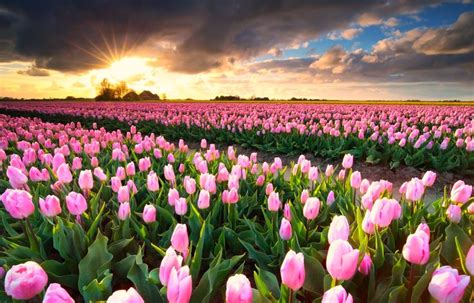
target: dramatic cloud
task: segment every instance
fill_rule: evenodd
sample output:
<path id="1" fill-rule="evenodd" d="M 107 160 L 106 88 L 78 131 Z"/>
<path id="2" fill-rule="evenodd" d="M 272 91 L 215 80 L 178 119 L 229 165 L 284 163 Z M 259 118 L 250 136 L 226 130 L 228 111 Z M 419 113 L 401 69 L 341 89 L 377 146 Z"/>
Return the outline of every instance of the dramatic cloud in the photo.
<path id="1" fill-rule="evenodd" d="M 47 70 L 41 69 L 33 65 L 28 68 L 29 69 L 24 70 L 20 70 L 16 73 L 23 75 L 33 76 L 38 77 L 45 77 L 50 75 L 50 74 Z"/>
<path id="2" fill-rule="evenodd" d="M 351 40 L 353 39 L 362 32 L 362 29 L 358 28 L 351 28 L 344 30 L 341 32 L 333 32 L 328 35 L 328 38 L 332 40 L 338 40 L 340 39 Z"/>
<path id="3" fill-rule="evenodd" d="M 112 59 L 122 56 L 132 51 L 145 53 L 156 57 L 156 64 L 170 70 L 191 73 L 196 73 L 222 67 L 233 66 L 237 60 L 243 60 L 267 53 L 272 49 L 283 49 L 291 45 L 300 44 L 331 32 L 349 28 L 351 23 L 358 22 L 364 26 L 383 23 L 390 27 L 397 23 L 393 16 L 413 12 L 435 1 L 403 1 L 383 2 L 375 0 L 360 1 L 254 0 L 190 0 L 158 1 L 154 0 L 128 1 L 97 0 L 85 1 L 74 0 L 70 1 L 0 0 L 0 60 L 7 61 L 19 58 L 35 61 L 37 67 L 65 71 L 82 71 L 108 65 Z M 342 37 L 348 40 L 357 32 L 343 32 Z"/>

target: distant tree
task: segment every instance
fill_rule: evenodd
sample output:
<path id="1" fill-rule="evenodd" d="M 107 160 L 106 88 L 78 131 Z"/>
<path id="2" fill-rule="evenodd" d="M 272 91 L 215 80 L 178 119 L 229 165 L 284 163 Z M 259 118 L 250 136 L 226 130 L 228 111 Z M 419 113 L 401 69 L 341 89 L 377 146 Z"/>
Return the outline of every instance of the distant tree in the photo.
<path id="1" fill-rule="evenodd" d="M 166 93 L 162 93 L 161 98 L 163 100 L 167 100 L 167 96 Z"/>
<path id="2" fill-rule="evenodd" d="M 111 101 L 116 100 L 116 93 L 115 89 L 112 84 L 111 84 L 107 78 L 104 78 L 100 83 L 98 89 L 98 94 L 95 99 L 98 101 Z"/>
<path id="3" fill-rule="evenodd" d="M 73 96 L 68 96 L 64 99 L 67 101 L 73 101 L 77 99 Z"/>
<path id="4" fill-rule="evenodd" d="M 127 85 L 125 81 L 120 81 L 115 87 L 115 91 L 116 99 L 121 100 L 123 99 L 123 96 L 127 94 L 130 90 Z"/>

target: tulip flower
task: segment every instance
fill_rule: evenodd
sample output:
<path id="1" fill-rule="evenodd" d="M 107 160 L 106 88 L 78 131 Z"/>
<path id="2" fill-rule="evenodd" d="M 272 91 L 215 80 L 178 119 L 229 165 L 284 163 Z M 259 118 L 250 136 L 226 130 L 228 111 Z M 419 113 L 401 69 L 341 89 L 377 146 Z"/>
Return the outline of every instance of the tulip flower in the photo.
<path id="1" fill-rule="evenodd" d="M 423 265 L 427 263 L 429 259 L 430 253 L 429 242 L 429 238 L 424 231 L 419 230 L 412 234 L 409 235 L 403 249 L 402 253 L 404 258 L 409 262 L 415 264 Z"/>
<path id="2" fill-rule="evenodd" d="M 364 232 L 370 235 L 374 233 L 375 229 L 375 227 L 370 218 L 370 210 L 368 209 L 365 214 L 362 223 L 362 228 Z"/>
<path id="3" fill-rule="evenodd" d="M 314 181 L 316 181 L 318 178 L 318 168 L 316 167 L 310 167 L 308 172 L 308 176 L 309 180 Z"/>
<path id="4" fill-rule="evenodd" d="M 464 294 L 464 292 L 470 281 L 470 277 L 466 275 L 459 275 L 457 270 L 449 266 L 442 266 L 433 272 L 431 280 L 428 286 L 428 290 L 432 297 L 441 303 L 456 303 L 460 302 Z"/>
<path id="5" fill-rule="evenodd" d="M 339 239 L 347 241 L 349 237 L 350 231 L 349 223 L 348 222 L 346 217 L 342 215 L 338 216 L 334 216 L 330 225 L 328 235 L 328 240 L 330 244 L 334 241 Z"/>
<path id="6" fill-rule="evenodd" d="M 186 258 L 188 252 L 189 244 L 189 240 L 188 236 L 187 227 L 185 224 L 177 224 L 172 234 L 171 239 L 171 244 L 174 249 L 179 252 L 183 254 L 184 258 Z"/>
<path id="7" fill-rule="evenodd" d="M 191 195 L 195 193 L 196 189 L 196 181 L 192 178 L 188 176 L 185 176 L 184 181 L 183 181 L 185 189 L 188 195 Z"/>
<path id="8" fill-rule="evenodd" d="M 292 228 L 291 224 L 286 218 L 282 218 L 280 226 L 279 234 L 281 238 L 282 239 L 287 241 L 287 240 L 291 239 L 292 233 Z"/>
<path id="9" fill-rule="evenodd" d="M 467 271 L 471 274 L 469 275 L 474 276 L 474 245 L 472 245 L 469 250 L 466 256 L 465 260 L 465 264 Z"/>
<path id="10" fill-rule="evenodd" d="M 155 192 L 159 190 L 159 183 L 158 178 L 155 172 L 150 172 L 147 176 L 147 189 L 152 192 Z"/>
<path id="11" fill-rule="evenodd" d="M 179 198 L 179 193 L 176 189 L 172 188 L 171 187 L 168 193 L 168 203 L 170 206 L 174 206 L 176 202 Z"/>
<path id="12" fill-rule="evenodd" d="M 78 216 L 85 212 L 87 208 L 87 204 L 86 200 L 82 194 L 74 192 L 70 192 L 66 197 L 66 205 L 69 212 L 74 215 Z"/>
<path id="13" fill-rule="evenodd" d="M 9 166 L 7 169 L 7 177 L 9 178 L 9 182 L 11 186 L 15 189 L 23 189 L 26 184 L 28 180 L 28 177 L 19 169 L 13 166 Z"/>
<path id="14" fill-rule="evenodd" d="M 188 207 L 187 202 L 185 198 L 180 198 L 176 200 L 174 205 L 176 214 L 181 216 L 186 214 L 188 209 Z"/>
<path id="15" fill-rule="evenodd" d="M 462 181 L 457 181 L 453 186 L 452 190 L 451 191 L 451 197 L 450 197 L 453 202 L 463 204 L 467 202 L 471 196 L 472 194 L 472 186 L 468 185 L 467 185 Z"/>
<path id="16" fill-rule="evenodd" d="M 33 203 L 31 194 L 24 190 L 16 189 L 7 189 L 1 196 L 0 198 L 2 201 L 6 210 L 7 210 L 11 217 L 18 219 L 25 219 L 35 212 L 35 207 Z"/>
<path id="17" fill-rule="evenodd" d="M 358 171 L 354 171 L 351 175 L 350 183 L 352 188 L 357 189 L 360 187 L 362 181 L 361 178 L 361 173 Z"/>
<path id="18" fill-rule="evenodd" d="M 8 272 L 6 273 L 4 285 L 6 294 L 17 300 L 27 300 L 31 299 L 42 292 L 48 281 L 48 277 L 46 273 L 38 263 L 32 261 L 28 261 L 24 263 L 12 266 Z"/>
<path id="19" fill-rule="evenodd" d="M 334 168 L 333 165 L 328 165 L 326 168 L 325 173 L 326 177 L 330 177 L 334 172 Z"/>
<path id="20" fill-rule="evenodd" d="M 199 194 L 198 201 L 198 208 L 201 209 L 205 209 L 209 207 L 210 203 L 210 195 L 208 191 L 203 189 L 202 189 Z"/>
<path id="21" fill-rule="evenodd" d="M 363 179 L 360 184 L 359 190 L 361 194 L 365 194 L 367 191 L 370 185 L 370 181 L 366 179 Z"/>
<path id="22" fill-rule="evenodd" d="M 304 254 L 300 253 L 296 253 L 291 249 L 286 255 L 280 269 L 282 283 L 294 291 L 296 291 L 302 287 L 304 283 L 305 279 Z"/>
<path id="23" fill-rule="evenodd" d="M 338 285 L 326 291 L 323 296 L 321 303 L 352 303 L 353 301 L 351 294 L 348 294 L 344 288 L 340 285 Z"/>
<path id="24" fill-rule="evenodd" d="M 283 214 L 285 218 L 289 221 L 291 221 L 292 216 L 291 213 L 290 205 L 287 203 L 286 203 L 283 210 Z"/>
<path id="25" fill-rule="evenodd" d="M 169 280 L 169 276 L 171 272 L 171 269 L 174 268 L 177 270 L 180 268 L 183 260 L 183 257 L 176 254 L 175 250 L 171 247 L 169 247 L 166 252 L 166 253 L 161 262 L 159 269 L 159 277 L 160 281 L 163 286 L 167 286 Z"/>
<path id="26" fill-rule="evenodd" d="M 107 176 L 106 175 L 103 171 L 102 168 L 98 167 L 97 166 L 94 170 L 93 174 L 102 182 L 106 181 L 107 180 Z"/>
<path id="27" fill-rule="evenodd" d="M 343 159 L 342 164 L 342 166 L 345 168 L 343 169 L 348 169 L 352 168 L 353 162 L 353 156 L 350 154 L 346 154 Z"/>
<path id="28" fill-rule="evenodd" d="M 131 162 L 127 164 L 126 168 L 126 172 L 127 176 L 134 176 L 135 174 L 135 166 L 134 162 Z"/>
<path id="29" fill-rule="evenodd" d="M 369 254 L 365 254 L 358 268 L 358 270 L 361 274 L 366 275 L 368 275 L 371 269 L 373 262 L 372 264 L 372 260 Z"/>
<path id="30" fill-rule="evenodd" d="M 310 220 L 314 219 L 318 216 L 320 208 L 320 202 L 318 198 L 314 197 L 309 197 L 311 198 L 308 198 L 303 208 L 303 214 L 306 219 Z"/>
<path id="31" fill-rule="evenodd" d="M 64 288 L 62 288 L 60 284 L 56 283 L 51 283 L 48 287 L 42 302 L 45 303 L 72 303 L 76 302 L 74 300 Z M 114 301 L 117 302 L 119 301 Z"/>
<path id="32" fill-rule="evenodd" d="M 129 187 L 125 185 L 126 186 L 121 186 L 118 191 L 118 200 L 121 204 L 122 203 L 130 201 L 130 192 Z"/>
<path id="33" fill-rule="evenodd" d="M 242 274 L 237 274 L 232 276 L 227 280 L 226 287 L 226 303 L 251 303 L 253 296 L 252 290 L 250 282 L 246 276 Z"/>
<path id="34" fill-rule="evenodd" d="M 424 175 L 422 179 L 423 185 L 426 187 L 431 187 L 434 183 L 436 179 L 437 174 L 431 171 L 427 171 Z"/>
<path id="35" fill-rule="evenodd" d="M 393 199 L 383 198 L 375 201 L 375 202 L 370 212 L 370 219 L 371 223 L 378 226 L 383 228 L 389 226 L 392 221 L 398 219 L 401 214 L 401 207 L 399 203 Z"/>
<path id="36" fill-rule="evenodd" d="M 131 287 L 127 290 L 118 290 L 112 293 L 112 295 L 107 299 L 106 303 L 145 303 L 144 299 L 143 299 L 137 291 L 132 287 Z"/>
<path id="37" fill-rule="evenodd" d="M 167 298 L 169 303 L 188 303 L 191 297 L 192 287 L 192 279 L 189 273 L 189 266 L 185 266 L 177 270 L 173 267 L 171 270 L 168 282 L 167 291 Z"/>
<path id="38" fill-rule="evenodd" d="M 301 194 L 300 199 L 301 203 L 304 204 L 305 204 L 307 200 L 309 197 L 309 191 L 306 189 L 304 189 Z"/>
<path id="39" fill-rule="evenodd" d="M 118 212 L 118 218 L 123 221 L 130 217 L 130 204 L 127 202 L 125 202 L 120 204 Z"/>
<path id="40" fill-rule="evenodd" d="M 93 187 L 93 179 L 91 170 L 84 170 L 80 172 L 78 180 L 79 187 L 84 191 L 88 191 L 92 189 Z"/>
<path id="41" fill-rule="evenodd" d="M 59 214 L 60 214 L 62 210 L 59 198 L 53 195 L 49 195 L 45 197 L 47 198 L 39 198 L 39 202 L 40 210 L 42 214 L 48 217 L 54 217 Z"/>
<path id="42" fill-rule="evenodd" d="M 406 186 L 406 190 L 405 195 L 406 199 L 407 199 L 411 201 L 417 201 L 421 199 L 424 193 L 425 188 L 423 183 L 421 179 L 416 178 L 412 178 L 411 181 L 408 182 Z"/>
<path id="43" fill-rule="evenodd" d="M 269 210 L 275 212 L 280 210 L 281 204 L 278 193 L 272 191 L 269 196 L 268 199 L 268 208 Z"/>
<path id="44" fill-rule="evenodd" d="M 56 172 L 58 179 L 58 181 L 64 184 L 68 184 L 73 181 L 72 180 L 73 178 L 68 164 L 64 163 L 58 167 L 58 168 Z"/>
<path id="45" fill-rule="evenodd" d="M 111 185 L 111 187 L 114 192 L 118 192 L 121 186 L 122 186 L 121 181 L 118 177 L 115 176 L 110 179 Z"/>
<path id="46" fill-rule="evenodd" d="M 145 223 L 152 223 L 156 221 L 156 209 L 153 205 L 149 204 L 147 205 L 145 205 L 142 216 Z"/>
<path id="47" fill-rule="evenodd" d="M 171 164 L 167 164 L 164 168 L 164 175 L 166 180 L 173 184 L 175 183 L 175 176 L 174 172 L 173 167 Z"/>
<path id="48" fill-rule="evenodd" d="M 451 204 L 448 208 L 446 212 L 447 217 L 450 222 L 458 224 L 461 220 L 462 214 L 462 212 L 461 208 L 457 205 Z"/>
<path id="49" fill-rule="evenodd" d="M 335 195 L 333 191 L 330 191 L 328 194 L 326 202 L 327 205 L 330 206 L 335 202 Z"/>
<path id="50" fill-rule="evenodd" d="M 329 249 L 327 255 L 326 263 L 326 267 L 329 273 L 333 279 L 340 280 L 350 280 L 353 276 L 357 268 L 359 253 L 358 249 L 353 249 L 351 245 L 347 241 L 341 240 L 336 240 L 330 244 Z"/>

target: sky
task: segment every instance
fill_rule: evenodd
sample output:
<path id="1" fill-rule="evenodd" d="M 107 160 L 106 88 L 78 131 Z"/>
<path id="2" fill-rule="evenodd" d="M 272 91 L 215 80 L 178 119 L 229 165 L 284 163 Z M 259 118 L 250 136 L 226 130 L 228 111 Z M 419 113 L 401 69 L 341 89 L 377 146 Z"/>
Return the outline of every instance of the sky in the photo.
<path id="1" fill-rule="evenodd" d="M 34 98 L 95 97 L 99 82 L 105 78 L 114 83 L 124 81 L 135 91 L 149 90 L 172 99 L 208 99 L 218 95 L 237 95 L 247 98 L 254 96 L 281 99 L 296 97 L 350 100 L 380 99 L 474 100 L 474 4 L 470 1 L 451 1 L 447 2 L 416 0 L 385 1 L 233 0 L 68 0 L 39 1 L 35 0 L 0 0 L 0 97 Z"/>

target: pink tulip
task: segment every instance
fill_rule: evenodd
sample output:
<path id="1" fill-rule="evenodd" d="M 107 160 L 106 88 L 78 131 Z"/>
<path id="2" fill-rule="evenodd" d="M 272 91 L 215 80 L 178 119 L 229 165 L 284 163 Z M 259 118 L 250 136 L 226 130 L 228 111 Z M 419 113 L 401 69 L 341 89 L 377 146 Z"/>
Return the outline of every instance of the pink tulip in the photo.
<path id="1" fill-rule="evenodd" d="M 330 225 L 328 235 L 328 240 L 330 244 L 334 241 L 339 239 L 347 241 L 349 237 L 350 231 L 349 223 L 348 222 L 346 217 L 342 215 L 338 215 L 340 216 L 334 216 Z"/>
<path id="2" fill-rule="evenodd" d="M 130 201 L 130 190 L 128 186 L 124 185 L 125 186 L 120 186 L 119 190 L 118 191 L 118 202 L 122 203 Z"/>
<path id="3" fill-rule="evenodd" d="M 103 171 L 102 168 L 98 167 L 96 167 L 93 172 L 94 176 L 98 178 L 100 180 L 98 181 L 105 182 L 107 180 L 107 176 L 106 175 Z"/>
<path id="4" fill-rule="evenodd" d="M 172 184 L 174 184 L 176 179 L 175 178 L 174 169 L 173 171 L 173 166 L 171 164 L 167 164 L 164 168 L 164 173 L 165 179 L 171 183 Z"/>
<path id="5" fill-rule="evenodd" d="M 185 266 L 177 270 L 174 268 L 172 268 L 170 273 L 167 290 L 167 298 L 169 303 L 187 303 L 190 301 L 192 289 L 192 279 L 189 273 L 189 266 Z"/>
<path id="6" fill-rule="evenodd" d="M 474 245 L 471 245 L 471 246 L 466 256 L 465 260 L 465 264 L 467 271 L 472 275 L 470 276 L 474 276 Z"/>
<path id="7" fill-rule="evenodd" d="M 29 177 L 32 182 L 40 182 L 44 180 L 44 177 L 41 171 L 37 168 L 33 166 L 32 166 L 29 171 Z M 20 188 L 21 188 L 24 186 L 22 185 Z"/>
<path id="8" fill-rule="evenodd" d="M 291 213 L 290 205 L 287 203 L 286 203 L 283 209 L 283 214 L 285 218 L 289 221 L 291 221 L 292 216 Z"/>
<path id="9" fill-rule="evenodd" d="M 114 192 L 118 192 L 120 188 L 122 185 L 121 180 L 117 177 L 115 176 L 110 179 L 111 185 L 111 187 Z"/>
<path id="10" fill-rule="evenodd" d="M 330 206 L 335 202 L 335 195 L 333 191 L 330 191 L 328 194 L 326 202 L 327 205 Z"/>
<path id="11" fill-rule="evenodd" d="M 318 178 L 318 168 L 316 167 L 311 167 L 308 172 L 308 176 L 309 180 L 314 181 L 316 181 Z"/>
<path id="12" fill-rule="evenodd" d="M 360 189 L 361 194 L 365 194 L 367 191 L 370 185 L 370 181 L 366 179 L 363 179 L 360 184 L 359 191 Z"/>
<path id="13" fill-rule="evenodd" d="M 45 199 L 41 198 L 39 198 L 39 202 L 40 210 L 42 214 L 48 217 L 54 217 L 59 214 L 60 214 L 62 210 L 59 198 L 53 195 L 47 195 Z"/>
<path id="14" fill-rule="evenodd" d="M 10 216 L 16 219 L 25 219 L 35 212 L 35 207 L 33 203 L 31 194 L 24 190 L 14 189 L 8 189 L 1 195 L 1 199 L 4 205 Z"/>
<path id="15" fill-rule="evenodd" d="M 392 221 L 398 219 L 401 214 L 401 207 L 399 203 L 393 199 L 383 198 L 375 201 L 375 202 L 370 212 L 370 219 L 371 223 L 378 226 L 383 228 L 389 226 Z"/>
<path id="16" fill-rule="evenodd" d="M 362 228 L 364 232 L 370 235 L 374 233 L 375 229 L 375 227 L 373 223 L 371 222 L 370 217 L 370 211 L 371 210 L 367 209 L 362 222 Z"/>
<path id="17" fill-rule="evenodd" d="M 436 179 L 437 174 L 431 171 L 427 171 L 424 175 L 422 179 L 423 185 L 426 187 L 431 187 L 434 183 Z"/>
<path id="18" fill-rule="evenodd" d="M 73 181 L 72 180 L 73 178 L 68 164 L 64 163 L 58 167 L 58 168 L 56 172 L 58 179 L 58 181 L 64 184 L 68 184 Z"/>
<path id="19" fill-rule="evenodd" d="M 305 279 L 304 254 L 300 253 L 296 253 L 291 249 L 286 255 L 280 269 L 282 283 L 291 289 L 296 291 L 302 287 L 304 283 Z"/>
<path id="20" fill-rule="evenodd" d="M 44 297 L 42 302 L 45 303 L 72 303 L 76 302 L 74 300 L 64 288 L 62 288 L 60 284 L 56 283 L 51 283 L 47 289 Z"/>
<path id="21" fill-rule="evenodd" d="M 201 189 L 205 189 L 206 190 L 211 194 L 215 194 L 216 192 L 216 185 L 215 176 L 207 173 L 205 173 L 200 175 L 200 179 L 199 180 Z"/>
<path id="22" fill-rule="evenodd" d="M 325 172 L 326 177 L 330 177 L 334 172 L 334 168 L 333 165 L 327 165 Z"/>
<path id="23" fill-rule="evenodd" d="M 323 296 L 321 303 L 352 303 L 353 301 L 351 294 L 348 294 L 344 288 L 340 285 L 338 285 L 326 291 Z"/>
<path id="24" fill-rule="evenodd" d="M 351 175 L 350 183 L 352 188 L 357 189 L 360 187 L 362 181 L 361 178 L 361 173 L 358 171 L 354 171 Z"/>
<path id="25" fill-rule="evenodd" d="M 82 167 L 82 159 L 78 157 L 75 157 L 72 162 L 72 167 L 70 167 L 74 170 L 80 170 Z"/>
<path id="26" fill-rule="evenodd" d="M 83 191 L 87 191 L 92 189 L 93 187 L 93 179 L 91 170 L 84 170 L 80 172 L 78 180 L 79 186 Z"/>
<path id="27" fill-rule="evenodd" d="M 172 188 L 171 187 L 168 193 L 168 203 L 170 206 L 174 206 L 176 203 L 176 202 L 180 197 L 179 198 L 179 193 L 176 189 Z"/>
<path id="28" fill-rule="evenodd" d="M 345 168 L 343 169 L 348 169 L 352 168 L 353 162 L 353 156 L 350 154 L 346 154 L 343 159 L 342 164 L 342 166 Z"/>
<path id="29" fill-rule="evenodd" d="M 346 171 L 343 169 L 342 168 L 339 172 L 338 176 L 338 180 L 344 180 Z"/>
<path id="30" fill-rule="evenodd" d="M 166 253 L 161 262 L 159 269 L 159 275 L 160 281 L 163 286 L 167 286 L 169 279 L 170 273 L 172 268 L 174 268 L 178 271 L 180 269 L 183 258 L 182 256 L 178 256 L 175 251 L 172 247 L 169 247 L 166 252 Z"/>
<path id="31" fill-rule="evenodd" d="M 226 287 L 226 303 L 251 303 L 253 296 L 252 290 L 250 282 L 246 276 L 242 274 L 237 274 L 232 276 L 227 280 Z"/>
<path id="32" fill-rule="evenodd" d="M 7 169 L 7 176 L 9 179 L 10 185 L 15 189 L 23 189 L 26 184 L 28 180 L 28 177 L 19 169 L 13 166 L 9 166 Z"/>
<path id="33" fill-rule="evenodd" d="M 304 204 L 305 204 L 307 200 L 309 197 L 309 191 L 306 189 L 304 189 L 301 194 L 300 199 L 301 203 Z"/>
<path id="34" fill-rule="evenodd" d="M 181 216 L 186 214 L 188 209 L 188 207 L 186 199 L 181 197 L 176 200 L 175 201 L 174 208 L 175 206 L 175 212 L 176 214 Z"/>
<path id="35" fill-rule="evenodd" d="M 201 209 L 205 209 L 209 207 L 210 203 L 210 196 L 209 192 L 203 189 L 202 189 L 199 194 L 198 201 L 198 208 Z"/>
<path id="36" fill-rule="evenodd" d="M 150 172 L 147 176 L 147 189 L 152 192 L 155 192 L 159 190 L 159 183 L 158 178 L 155 172 Z"/>
<path id="37" fill-rule="evenodd" d="M 171 244 L 174 249 L 179 252 L 183 254 L 184 258 L 186 258 L 188 252 L 189 242 L 187 227 L 185 224 L 177 224 L 173 232 L 171 239 Z"/>
<path id="38" fill-rule="evenodd" d="M 474 202 L 473 202 L 471 203 L 470 203 L 467 209 L 467 212 L 472 215 L 474 215 Z"/>
<path id="39" fill-rule="evenodd" d="M 405 244 L 402 252 L 405 259 L 412 264 L 416 264 L 423 265 L 427 263 L 429 259 L 430 253 L 429 242 L 429 238 L 424 231 L 419 230 L 413 234 L 409 235 Z"/>
<path id="40" fill-rule="evenodd" d="M 341 240 L 336 240 L 330 244 L 329 249 L 327 255 L 326 263 L 326 267 L 329 273 L 333 279 L 342 280 L 350 280 L 353 276 L 357 268 L 359 253 L 358 249 L 353 249 L 351 245 L 347 241 Z"/>
<path id="41" fill-rule="evenodd" d="M 279 234 L 281 238 L 282 239 L 287 241 L 287 240 L 291 239 L 292 233 L 292 228 L 291 224 L 286 218 L 282 218 L 280 227 Z"/>
<path id="42" fill-rule="evenodd" d="M 421 179 L 415 178 L 413 178 L 407 183 L 405 195 L 406 199 L 407 199 L 411 201 L 417 201 L 421 199 L 424 193 L 425 188 L 423 183 Z"/>
<path id="43" fill-rule="evenodd" d="M 191 195 L 195 193 L 196 189 L 196 181 L 192 178 L 188 177 L 190 176 L 185 176 L 184 181 L 183 181 L 185 189 L 188 195 Z"/>
<path id="44" fill-rule="evenodd" d="M 116 178 L 117 176 L 120 180 L 124 180 L 126 179 L 126 175 L 124 167 L 118 167 L 116 171 Z"/>
<path id="45" fill-rule="evenodd" d="M 464 204 L 468 201 L 472 194 L 472 186 L 468 185 L 467 185 L 462 181 L 457 181 L 453 186 L 452 190 L 451 191 L 451 200 L 456 203 Z"/>
<path id="46" fill-rule="evenodd" d="M 132 287 L 131 287 L 127 290 L 118 290 L 112 293 L 112 295 L 107 299 L 106 303 L 145 303 L 144 299 L 143 299 L 137 291 Z"/>
<path id="47" fill-rule="evenodd" d="M 446 214 L 448 218 L 449 221 L 456 224 L 460 222 L 461 220 L 462 215 L 462 211 L 460 207 L 457 205 L 451 204 L 448 208 L 446 212 Z"/>
<path id="48" fill-rule="evenodd" d="M 127 176 L 134 176 L 135 174 L 135 166 L 134 162 L 131 162 L 127 164 L 126 168 L 126 172 Z"/>
<path id="49" fill-rule="evenodd" d="M 428 287 L 429 292 L 434 299 L 441 303 L 456 303 L 460 302 L 464 294 L 464 292 L 470 281 L 470 277 L 466 275 L 459 275 L 457 270 L 449 266 L 443 266 L 434 271 Z"/>
<path id="50" fill-rule="evenodd" d="M 120 204 L 118 212 L 118 219 L 123 221 L 130 217 L 130 204 L 127 202 L 125 202 Z"/>
<path id="51" fill-rule="evenodd" d="M 263 175 L 259 175 L 256 180 L 256 185 L 260 187 L 263 186 L 263 185 L 265 181 L 265 176 Z"/>
<path id="52" fill-rule="evenodd" d="M 371 269 L 372 265 L 372 260 L 369 254 L 365 254 L 358 268 L 358 270 L 361 274 L 366 275 L 368 275 Z"/>
<path id="53" fill-rule="evenodd" d="M 309 197 L 311 198 L 308 198 L 303 208 L 303 214 L 306 219 L 310 220 L 314 219 L 318 216 L 320 208 L 320 202 L 318 198 L 314 197 Z"/>
<path id="54" fill-rule="evenodd" d="M 147 205 L 145 205 L 142 216 L 145 223 L 152 223 L 156 221 L 156 209 L 153 205 L 149 204 Z"/>
<path id="55" fill-rule="evenodd" d="M 232 188 L 231 190 L 224 190 L 222 194 L 222 200 L 224 204 L 234 204 L 238 202 L 239 198 L 239 196 L 236 188 Z"/>
<path id="56" fill-rule="evenodd" d="M 272 193 L 274 188 L 272 183 L 268 183 L 265 190 L 266 195 L 268 196 Z"/>
<path id="57" fill-rule="evenodd" d="M 271 192 L 268 198 L 268 209 L 271 211 L 275 211 L 273 212 L 279 211 L 280 207 L 281 207 L 281 203 L 279 198 L 279 194 L 274 192 Z"/>
<path id="58" fill-rule="evenodd" d="M 86 200 L 82 194 L 74 192 L 70 192 L 66 197 L 66 205 L 69 212 L 74 215 L 78 216 L 80 215 L 87 210 L 87 204 Z"/>
<path id="59" fill-rule="evenodd" d="M 35 262 L 31 261 L 28 261 L 24 263 L 12 266 L 8 272 L 6 273 L 4 285 L 6 294 L 17 300 L 27 300 L 31 299 L 42 292 L 48 281 L 48 276 L 41 266 Z"/>
<path id="60" fill-rule="evenodd" d="M 150 169 L 151 165 L 151 161 L 149 157 L 147 157 L 139 159 L 139 170 L 140 172 L 144 172 Z M 156 153 L 155 156 L 156 158 Z"/>

